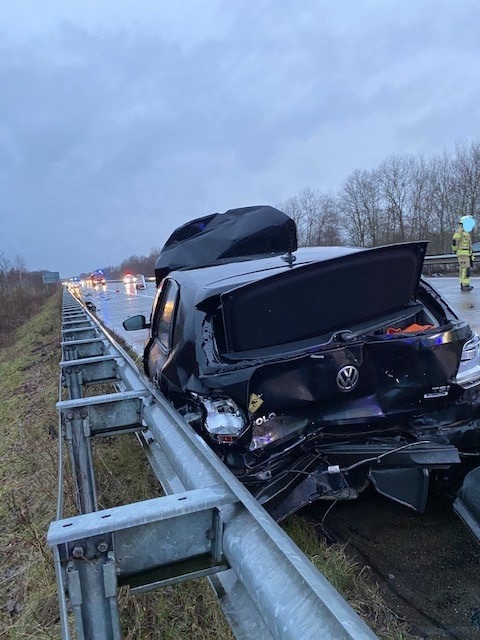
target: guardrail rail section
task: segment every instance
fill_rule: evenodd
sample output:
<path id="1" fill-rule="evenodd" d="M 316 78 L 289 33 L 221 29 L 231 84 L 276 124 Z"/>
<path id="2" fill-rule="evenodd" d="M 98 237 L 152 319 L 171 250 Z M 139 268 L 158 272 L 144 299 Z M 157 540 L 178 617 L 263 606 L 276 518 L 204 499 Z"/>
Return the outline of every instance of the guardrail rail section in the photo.
<path id="1" fill-rule="evenodd" d="M 77 640 L 118 640 L 122 637 L 117 595 L 118 586 L 127 585 L 135 593 L 207 575 L 236 638 L 248 640 L 294 639 L 299 640 L 372 640 L 377 637 L 283 531 L 142 373 L 128 355 L 83 304 L 65 288 L 63 296 L 60 400 L 57 404 L 59 415 L 59 495 L 56 520 L 50 524 L 47 539 L 54 556 L 58 589 L 62 639 L 70 640 L 69 601 Z M 166 494 L 162 497 L 103 510 L 98 509 L 92 447 L 96 437 L 134 432 Z M 63 518 L 62 451 L 66 442 L 69 450 L 79 516 Z M 83 397 L 85 386 L 113 382 L 113 393 Z"/>

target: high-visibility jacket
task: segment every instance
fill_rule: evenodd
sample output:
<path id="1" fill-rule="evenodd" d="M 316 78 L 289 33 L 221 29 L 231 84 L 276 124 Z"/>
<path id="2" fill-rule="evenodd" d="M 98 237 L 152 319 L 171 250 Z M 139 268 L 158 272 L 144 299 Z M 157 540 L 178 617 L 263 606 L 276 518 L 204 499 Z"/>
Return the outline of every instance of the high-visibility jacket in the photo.
<path id="1" fill-rule="evenodd" d="M 453 236 L 452 243 L 452 250 L 458 255 L 472 255 L 472 246 L 471 237 L 469 233 L 465 231 L 461 225 L 455 232 Z"/>

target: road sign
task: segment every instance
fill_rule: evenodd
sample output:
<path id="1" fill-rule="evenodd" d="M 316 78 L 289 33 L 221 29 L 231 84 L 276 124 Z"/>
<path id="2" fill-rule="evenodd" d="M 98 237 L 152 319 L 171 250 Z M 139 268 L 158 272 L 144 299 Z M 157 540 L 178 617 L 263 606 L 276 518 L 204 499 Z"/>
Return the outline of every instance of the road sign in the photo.
<path id="1" fill-rule="evenodd" d="M 42 273 L 43 283 L 46 284 L 52 284 L 56 283 L 60 281 L 60 276 L 59 272 L 56 272 L 46 271 Z"/>

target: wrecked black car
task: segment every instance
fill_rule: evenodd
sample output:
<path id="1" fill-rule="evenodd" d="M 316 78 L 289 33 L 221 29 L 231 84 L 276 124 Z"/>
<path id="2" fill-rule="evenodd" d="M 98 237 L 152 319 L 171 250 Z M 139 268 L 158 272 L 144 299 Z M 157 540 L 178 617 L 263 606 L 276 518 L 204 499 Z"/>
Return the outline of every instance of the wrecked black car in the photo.
<path id="1" fill-rule="evenodd" d="M 295 224 L 288 216 L 271 207 L 252 207 L 201 218 L 181 227 L 168 240 L 156 263 L 158 289 L 149 323 L 144 316 L 134 316 L 123 323 L 127 330 L 150 328 L 144 355 L 144 370 L 190 424 L 277 520 L 318 499 L 355 499 L 369 484 L 382 494 L 422 512 L 425 508 L 430 477 L 455 491 L 463 459 L 480 450 L 480 361 L 478 337 L 421 276 L 427 243 L 419 241 L 367 249 L 343 247 L 297 248 Z"/>

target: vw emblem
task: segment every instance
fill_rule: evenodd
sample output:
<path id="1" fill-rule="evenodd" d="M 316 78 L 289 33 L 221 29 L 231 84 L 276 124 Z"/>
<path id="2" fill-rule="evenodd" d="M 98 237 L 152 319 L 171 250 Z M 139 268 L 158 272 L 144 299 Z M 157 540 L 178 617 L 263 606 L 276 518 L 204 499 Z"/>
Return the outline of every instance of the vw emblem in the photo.
<path id="1" fill-rule="evenodd" d="M 336 378 L 336 382 L 338 387 L 340 391 L 345 392 L 352 391 L 357 384 L 359 379 L 359 372 L 357 368 L 351 365 L 348 365 L 341 368 L 338 372 Z"/>

